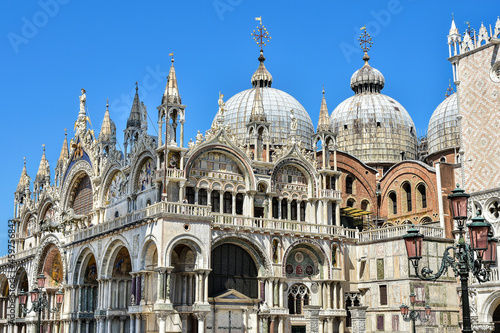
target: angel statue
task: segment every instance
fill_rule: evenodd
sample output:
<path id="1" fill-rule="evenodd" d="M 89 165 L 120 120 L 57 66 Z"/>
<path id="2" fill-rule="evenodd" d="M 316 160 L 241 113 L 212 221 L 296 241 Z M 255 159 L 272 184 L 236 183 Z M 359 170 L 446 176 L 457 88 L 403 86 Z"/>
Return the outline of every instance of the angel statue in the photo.
<path id="1" fill-rule="evenodd" d="M 224 95 L 219 92 L 219 99 L 218 101 L 219 109 L 218 113 L 220 117 L 221 116 L 224 114 L 225 110 L 225 102 L 223 100 Z"/>
<path id="2" fill-rule="evenodd" d="M 82 88 L 81 90 L 81 94 L 83 94 L 79 97 L 80 101 L 80 112 L 83 113 L 85 112 L 86 98 L 86 90 Z"/>
<path id="3" fill-rule="evenodd" d="M 197 146 L 199 144 L 203 141 L 203 136 L 199 130 L 198 131 L 198 132 L 196 136 L 196 142 Z"/>
<path id="4" fill-rule="evenodd" d="M 292 108 L 290 112 L 291 124 L 291 130 L 297 130 L 298 124 L 297 118 L 294 115 L 294 111 Z"/>

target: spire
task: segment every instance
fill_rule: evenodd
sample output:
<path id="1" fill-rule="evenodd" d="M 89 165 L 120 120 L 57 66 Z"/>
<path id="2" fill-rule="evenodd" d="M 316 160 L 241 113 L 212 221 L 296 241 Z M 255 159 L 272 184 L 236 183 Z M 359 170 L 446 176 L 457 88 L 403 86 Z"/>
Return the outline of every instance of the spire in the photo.
<path id="1" fill-rule="evenodd" d="M 131 110 L 130 115 L 127 121 L 127 128 L 131 127 L 135 127 L 140 128 L 141 126 L 141 106 L 139 97 L 138 92 L 138 86 L 136 81 L 136 91 L 133 102 Z"/>
<path id="2" fill-rule="evenodd" d="M 359 43 L 364 54 L 363 58 L 362 58 L 365 62 L 365 66 L 369 66 L 368 62 L 370 58 L 368 54 L 368 52 L 373 44 L 371 36 L 367 32 L 365 25 L 364 27 L 363 27 L 359 30 L 363 30 L 363 32 L 358 39 Z"/>
<path id="3" fill-rule="evenodd" d="M 174 60 L 173 53 L 169 54 L 172 56 L 171 63 L 172 63 L 170 69 L 169 74 L 167 80 L 167 84 L 162 100 L 162 104 L 165 104 L 167 101 L 166 99 L 168 95 L 168 102 L 168 103 L 181 104 L 181 98 L 179 92 L 175 69 L 174 64 Z"/>
<path id="4" fill-rule="evenodd" d="M 30 178 L 27 173 L 26 166 L 26 157 L 24 157 L 24 164 L 22 172 L 17 188 L 16 192 L 20 193 L 24 193 L 26 189 L 27 186 L 29 190 Z"/>
<path id="5" fill-rule="evenodd" d="M 318 126 L 317 131 L 329 131 L 330 129 L 329 115 L 326 102 L 324 86 L 323 88 L 322 95 L 323 93 L 322 99 L 319 117 Z"/>
<path id="6" fill-rule="evenodd" d="M 267 122 L 266 115 L 264 111 L 262 96 L 261 94 L 260 87 L 256 87 L 254 97 L 253 104 L 250 117 L 250 122 L 256 121 L 263 122 Z"/>
<path id="7" fill-rule="evenodd" d="M 104 141 L 111 141 L 115 139 L 116 133 L 116 128 L 114 123 L 111 119 L 109 113 L 109 104 L 107 99 L 106 105 L 106 109 L 104 117 L 99 135 L 99 141 L 103 142 Z"/>
<path id="8" fill-rule="evenodd" d="M 47 177 L 50 177 L 50 170 L 48 160 L 46 159 L 45 150 L 45 144 L 43 144 L 43 152 L 38 170 L 35 178 L 35 182 L 38 183 L 44 183 Z"/>
<path id="9" fill-rule="evenodd" d="M 449 33 L 449 35 L 459 34 L 459 32 L 456 26 L 453 15 L 452 13 L 452 20 L 451 27 Z"/>
<path id="10" fill-rule="evenodd" d="M 67 136 L 67 129 L 65 129 L 65 137 L 63 143 L 58 161 L 58 163 L 63 161 L 69 157 L 68 145 Z"/>

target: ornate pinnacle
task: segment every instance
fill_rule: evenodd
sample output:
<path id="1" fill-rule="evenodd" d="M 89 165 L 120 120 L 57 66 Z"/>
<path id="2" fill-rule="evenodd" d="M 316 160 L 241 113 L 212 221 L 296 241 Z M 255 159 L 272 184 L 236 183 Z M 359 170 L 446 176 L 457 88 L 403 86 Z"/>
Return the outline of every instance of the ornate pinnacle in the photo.
<path id="1" fill-rule="evenodd" d="M 373 45 L 371 36 L 367 32 L 366 28 L 365 26 L 360 29 L 360 30 L 364 30 L 363 31 L 358 39 L 360 43 L 359 43 L 363 52 L 367 53 L 367 51 L 369 51 L 372 45 Z"/>
<path id="2" fill-rule="evenodd" d="M 269 42 L 272 37 L 268 34 L 267 29 L 262 25 L 262 21 L 261 17 L 257 17 L 254 19 L 260 22 L 256 29 L 258 30 L 253 30 L 252 36 L 254 36 L 254 39 L 259 46 L 262 52 L 263 46 L 267 46 L 266 42 Z"/>

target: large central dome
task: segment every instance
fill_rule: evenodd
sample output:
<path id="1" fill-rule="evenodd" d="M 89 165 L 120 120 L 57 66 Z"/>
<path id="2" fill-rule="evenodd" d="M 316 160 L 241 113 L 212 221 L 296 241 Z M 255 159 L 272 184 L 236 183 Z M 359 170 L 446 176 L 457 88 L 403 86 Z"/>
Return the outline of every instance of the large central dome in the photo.
<path id="1" fill-rule="evenodd" d="M 252 110 L 256 89 L 260 89 L 263 107 L 266 118 L 270 125 L 271 144 L 282 145 L 289 140 L 291 119 L 290 118 L 290 110 L 294 109 L 294 114 L 298 121 L 297 135 L 297 139 L 303 142 L 305 147 L 311 149 L 311 138 L 314 133 L 314 129 L 312 121 L 309 115 L 302 105 L 294 98 L 285 92 L 271 87 L 272 81 L 272 77 L 265 67 L 264 62 L 265 59 L 261 52 L 259 67 L 252 77 L 252 84 L 253 88 L 245 90 L 235 95 L 228 100 L 225 105 L 226 110 L 224 114 L 224 124 L 229 125 L 236 135 L 238 140 L 245 142 L 246 136 L 246 126 L 249 121 Z"/>
<path id="2" fill-rule="evenodd" d="M 333 132 L 337 134 L 338 149 L 357 157 L 365 163 L 394 163 L 406 159 L 416 159 L 417 139 L 414 124 L 409 114 L 402 105 L 392 98 L 380 93 L 385 84 L 385 80 L 382 74 L 368 64 L 369 57 L 365 52 L 365 65 L 353 74 L 351 81 L 351 87 L 355 94 L 338 105 L 330 117 Z"/>

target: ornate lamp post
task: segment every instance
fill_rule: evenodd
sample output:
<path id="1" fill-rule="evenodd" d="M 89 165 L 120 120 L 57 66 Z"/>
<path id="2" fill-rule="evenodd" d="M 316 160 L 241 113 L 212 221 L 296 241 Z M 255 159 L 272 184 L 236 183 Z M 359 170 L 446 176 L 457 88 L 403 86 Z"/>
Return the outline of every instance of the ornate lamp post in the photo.
<path id="1" fill-rule="evenodd" d="M 46 309 L 51 313 L 57 312 L 60 308 L 63 301 L 64 292 L 60 290 L 55 293 L 56 303 L 56 307 L 52 308 L 53 309 L 49 308 L 49 304 L 46 292 L 44 292 L 45 283 L 46 277 L 42 274 L 40 274 L 37 279 L 37 287 L 30 292 L 25 292 L 21 291 L 18 297 L 22 312 L 25 314 L 32 312 L 38 313 L 38 317 L 37 328 L 36 332 L 41 333 L 41 313 Z M 31 296 L 32 307 L 29 309 L 25 308 L 25 306 L 28 294 L 32 295 Z"/>
<path id="2" fill-rule="evenodd" d="M 470 315 L 468 292 L 468 281 L 469 273 L 473 274 L 479 282 L 487 282 L 490 278 L 490 265 L 496 261 L 496 245 L 497 241 L 490 232 L 491 225 L 482 218 L 478 212 L 476 217 L 472 218 L 472 222 L 467 225 L 469 232 L 470 244 L 466 244 L 464 236 L 465 232 L 465 222 L 467 219 L 467 208 L 469 195 L 462 189 L 457 184 L 457 188 L 448 196 L 452 207 L 453 219 L 457 221 L 459 236 L 458 242 L 454 246 L 450 246 L 445 249 L 442 259 L 441 266 L 436 274 L 428 267 L 423 267 L 419 273 L 418 263 L 422 256 L 422 244 L 424 236 L 416 229 L 412 228 L 403 237 L 406 246 L 408 257 L 415 270 L 417 277 L 423 280 L 436 280 L 447 271 L 451 266 L 455 274 L 455 276 L 460 276 L 463 317 L 463 333 L 472 333 Z M 454 251 L 450 256 L 450 250 Z"/>
<path id="3" fill-rule="evenodd" d="M 426 322 L 429 320 L 431 311 L 431 307 L 429 306 L 425 306 L 425 312 L 423 318 L 420 314 L 420 311 L 416 310 L 415 311 L 415 306 L 416 296 L 413 292 L 411 295 L 410 293 L 410 302 L 412 306 L 412 308 L 410 311 L 408 306 L 404 304 L 403 303 L 400 307 L 402 317 L 403 315 L 403 320 L 407 322 L 412 321 L 412 323 L 413 333 L 417 333 L 416 332 L 415 324 L 416 320 L 420 320 L 422 322 Z"/>

